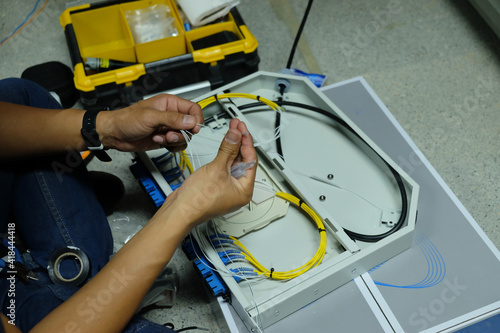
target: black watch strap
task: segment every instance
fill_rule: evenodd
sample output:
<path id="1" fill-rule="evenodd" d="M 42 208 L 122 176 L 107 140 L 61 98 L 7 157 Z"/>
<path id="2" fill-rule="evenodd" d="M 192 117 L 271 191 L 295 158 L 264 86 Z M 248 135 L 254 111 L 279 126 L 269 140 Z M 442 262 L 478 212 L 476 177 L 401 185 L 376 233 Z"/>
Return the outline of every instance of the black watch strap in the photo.
<path id="1" fill-rule="evenodd" d="M 99 138 L 99 136 L 96 130 L 96 120 L 97 114 L 101 111 L 97 110 L 90 110 L 85 112 L 82 123 L 82 127 L 81 132 L 82 136 L 87 147 L 98 159 L 102 161 L 107 162 L 111 161 L 111 157 L 104 151 L 104 148 Z"/>

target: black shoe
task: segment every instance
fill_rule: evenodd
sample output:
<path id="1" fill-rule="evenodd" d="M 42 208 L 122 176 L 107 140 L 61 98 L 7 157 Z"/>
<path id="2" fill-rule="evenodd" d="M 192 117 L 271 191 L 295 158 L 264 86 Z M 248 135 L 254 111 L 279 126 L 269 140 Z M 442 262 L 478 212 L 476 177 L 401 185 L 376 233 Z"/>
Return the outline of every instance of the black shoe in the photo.
<path id="1" fill-rule="evenodd" d="M 125 188 L 123 182 L 117 177 L 111 174 L 105 172 L 97 171 L 89 171 L 89 179 L 92 186 L 95 192 L 97 198 L 103 208 L 106 215 L 111 215 L 114 208 L 123 197 L 125 192 Z"/>

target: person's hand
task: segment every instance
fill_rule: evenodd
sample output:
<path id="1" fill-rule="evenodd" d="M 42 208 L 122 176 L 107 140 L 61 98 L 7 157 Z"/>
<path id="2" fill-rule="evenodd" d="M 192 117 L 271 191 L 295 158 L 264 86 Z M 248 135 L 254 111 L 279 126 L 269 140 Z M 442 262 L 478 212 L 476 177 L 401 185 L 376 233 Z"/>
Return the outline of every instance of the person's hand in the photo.
<path id="1" fill-rule="evenodd" d="M 96 129 L 101 141 L 106 148 L 114 148 L 121 151 L 142 151 L 164 147 L 174 152 L 185 149 L 186 143 L 180 130 L 186 130 L 194 134 L 199 132 L 200 128 L 197 124 L 203 124 L 203 117 L 200 105 L 173 95 L 161 94 L 139 102 L 128 107 L 114 111 L 104 111 L 99 113 L 97 117 Z"/>
<path id="2" fill-rule="evenodd" d="M 188 223 L 192 227 L 211 218 L 219 216 L 235 210 L 250 202 L 252 197 L 257 165 L 257 157 L 252 138 L 245 124 L 237 119 L 232 119 L 230 127 L 221 144 L 216 158 L 196 171 L 185 180 L 181 187 L 168 196 L 166 202 L 160 209 L 177 215 L 183 222 Z M 246 175 L 238 179 L 231 176 L 231 166 L 239 162 L 247 163 L 255 161 L 254 165 L 246 171 Z"/>

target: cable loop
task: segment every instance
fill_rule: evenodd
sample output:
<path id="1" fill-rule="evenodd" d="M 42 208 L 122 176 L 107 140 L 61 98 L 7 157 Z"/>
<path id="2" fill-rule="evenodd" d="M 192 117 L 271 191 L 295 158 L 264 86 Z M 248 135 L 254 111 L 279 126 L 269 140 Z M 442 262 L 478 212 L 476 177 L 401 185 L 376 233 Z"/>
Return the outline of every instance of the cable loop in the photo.
<path id="1" fill-rule="evenodd" d="M 286 280 L 294 278 L 304 273 L 320 264 L 326 254 L 327 240 L 326 231 L 322 220 L 311 208 L 300 199 L 290 194 L 279 192 L 275 195 L 303 209 L 313 220 L 321 231 L 325 231 L 325 232 L 320 232 L 320 243 L 315 254 L 308 262 L 301 266 L 292 270 L 283 272 L 274 270 L 275 268 L 268 269 L 261 264 L 240 241 L 230 235 L 229 238 L 233 240 L 233 244 L 241 248 L 244 256 L 252 265 L 256 267 L 256 271 L 259 275 L 266 276 L 272 279 L 279 280 Z"/>

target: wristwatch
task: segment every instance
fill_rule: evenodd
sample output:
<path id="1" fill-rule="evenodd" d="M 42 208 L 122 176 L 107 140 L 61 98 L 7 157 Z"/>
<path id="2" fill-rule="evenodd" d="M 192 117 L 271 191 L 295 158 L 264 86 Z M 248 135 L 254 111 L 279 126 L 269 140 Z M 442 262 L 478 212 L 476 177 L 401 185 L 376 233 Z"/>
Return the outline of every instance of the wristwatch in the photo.
<path id="1" fill-rule="evenodd" d="M 112 160 L 110 156 L 104 151 L 104 147 L 102 143 L 96 130 L 96 120 L 97 114 L 101 111 L 97 110 L 89 110 L 85 112 L 83 119 L 81 133 L 85 143 L 88 149 L 101 161 L 108 162 Z"/>

